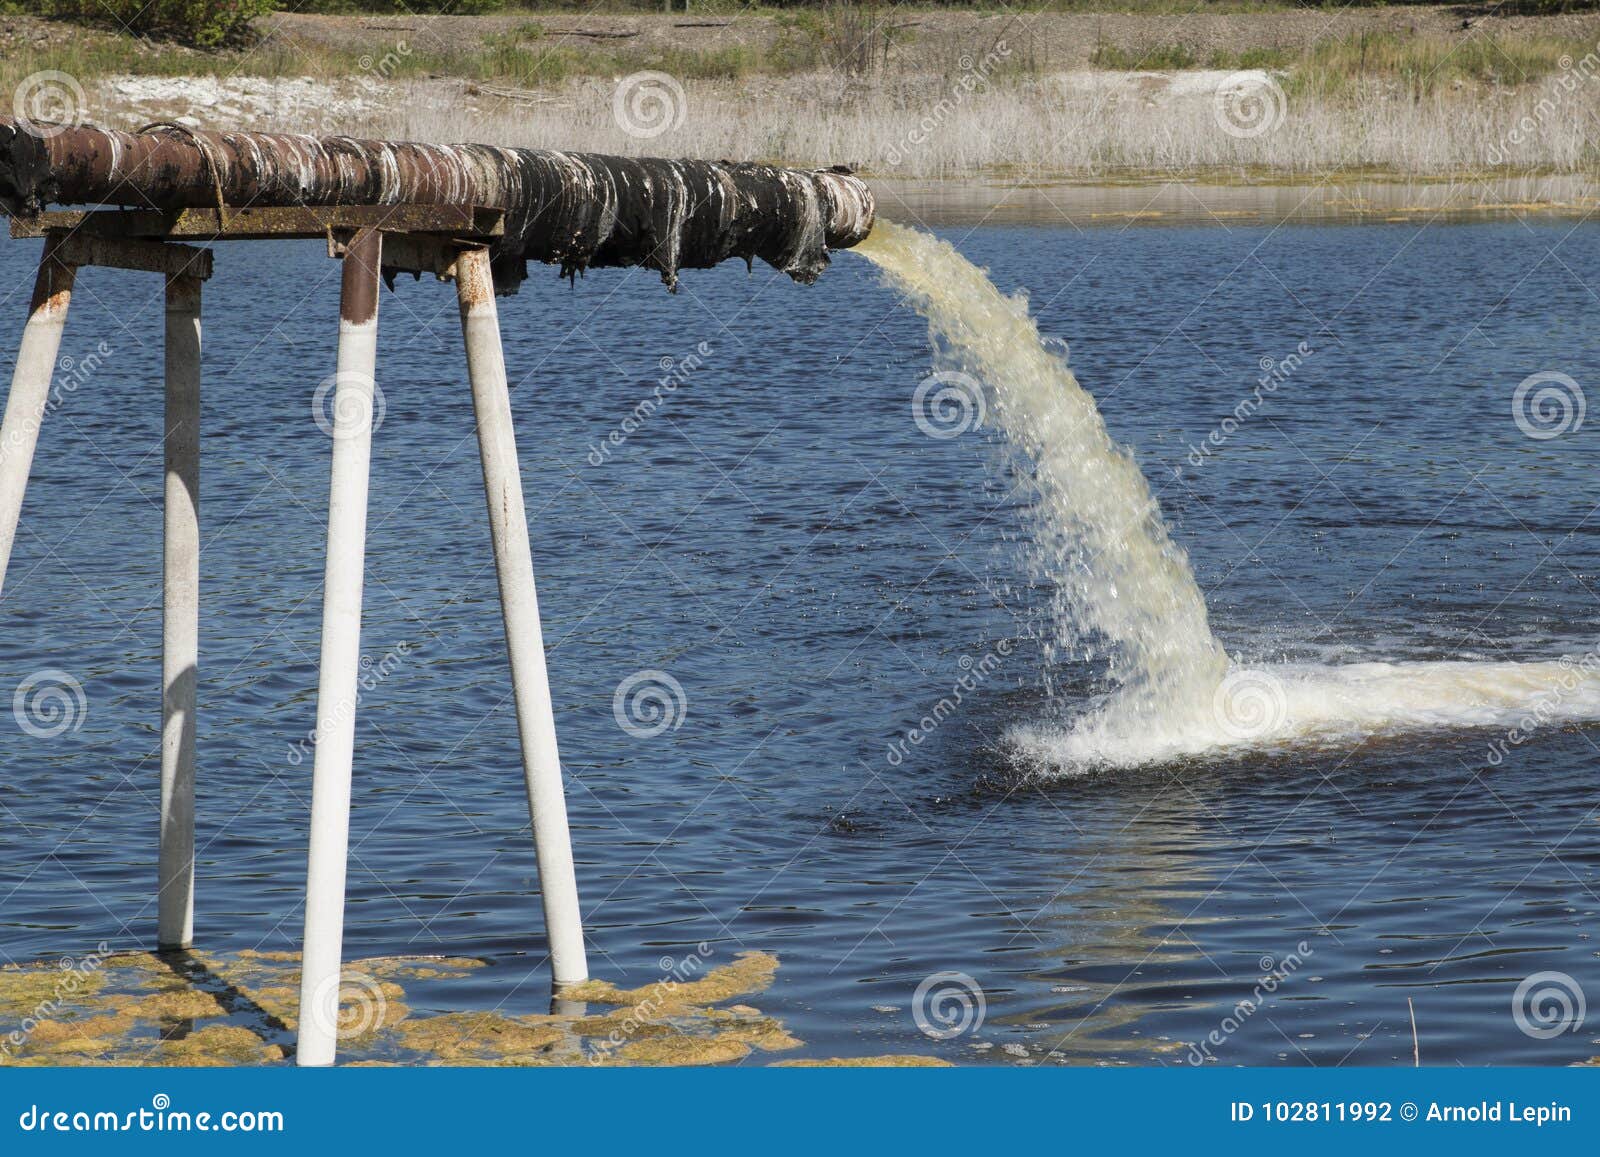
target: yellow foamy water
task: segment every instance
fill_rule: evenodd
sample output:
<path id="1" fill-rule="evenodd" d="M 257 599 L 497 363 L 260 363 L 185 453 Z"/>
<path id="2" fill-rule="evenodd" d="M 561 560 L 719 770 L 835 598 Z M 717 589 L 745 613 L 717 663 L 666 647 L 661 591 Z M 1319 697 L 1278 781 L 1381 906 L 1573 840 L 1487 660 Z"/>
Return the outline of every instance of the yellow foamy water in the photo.
<path id="1" fill-rule="evenodd" d="M 1191 756 L 1305 744 L 1341 745 L 1378 735 L 1470 727 L 1499 728 L 1503 734 L 1485 740 L 1489 759 L 1549 724 L 1600 719 L 1600 660 L 1545 662 L 1452 662 L 1246 665 L 1232 663 L 1209 627 L 1205 600 L 1134 458 L 1111 438 L 1092 398 L 1038 334 L 1024 295 L 1006 296 L 952 246 L 924 233 L 881 220 L 859 249 L 928 321 L 939 374 L 929 403 L 956 406 L 999 430 L 1028 466 L 1018 474 L 1032 490 L 1029 568 L 1058 592 L 1044 652 L 1048 662 L 1103 652 L 1116 691 L 1063 722 L 1017 723 L 1007 736 L 1017 755 L 1043 769 L 1059 771 L 1165 762 Z"/>
<path id="2" fill-rule="evenodd" d="M 1042 343 L 1023 296 L 1007 297 L 950 245 L 919 231 L 881 221 L 860 248 L 928 320 L 939 368 L 952 391 L 968 383 L 982 394 L 973 403 L 1032 467 L 1020 473 L 1034 492 L 1031 508 L 1031 569 L 1058 589 L 1054 638 L 1045 640 L 1049 657 L 1076 653 L 1082 646 L 1105 645 L 1112 677 L 1130 698 L 1166 699 L 1179 692 L 1208 694 L 1225 674 L 1228 657 L 1209 629 L 1206 606 L 1182 550 L 1172 541 L 1142 472 L 1128 451 L 1113 441 L 1091 396 L 1081 388 L 1068 367 Z"/>

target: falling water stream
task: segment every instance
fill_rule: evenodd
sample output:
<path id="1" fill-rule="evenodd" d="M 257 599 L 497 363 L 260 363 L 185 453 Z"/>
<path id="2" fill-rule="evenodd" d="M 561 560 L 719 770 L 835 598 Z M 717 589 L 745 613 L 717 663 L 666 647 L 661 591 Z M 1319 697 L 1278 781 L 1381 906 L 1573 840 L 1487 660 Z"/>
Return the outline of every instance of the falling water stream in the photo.
<path id="1" fill-rule="evenodd" d="M 1060 771 L 1151 763 L 1231 749 L 1272 748 L 1299 743 L 1344 744 L 1377 734 L 1479 726 L 1513 729 L 1516 736 L 1553 723 L 1600 719 L 1600 653 L 1546 662 L 1285 663 L 1253 665 L 1232 661 L 1210 628 L 1204 597 L 1134 457 L 1112 439 L 1092 398 L 1039 333 L 1023 293 L 1010 298 L 950 245 L 926 233 L 882 221 L 858 248 L 928 321 L 938 370 L 922 405 L 960 412 L 997 428 L 1020 461 L 1017 477 L 1029 493 L 1030 570 L 1055 590 L 1056 606 L 1041 640 L 1049 667 L 1071 658 L 1103 660 L 1111 690 L 1093 700 L 1009 730 L 1008 739 L 1020 757 L 1039 768 Z"/>

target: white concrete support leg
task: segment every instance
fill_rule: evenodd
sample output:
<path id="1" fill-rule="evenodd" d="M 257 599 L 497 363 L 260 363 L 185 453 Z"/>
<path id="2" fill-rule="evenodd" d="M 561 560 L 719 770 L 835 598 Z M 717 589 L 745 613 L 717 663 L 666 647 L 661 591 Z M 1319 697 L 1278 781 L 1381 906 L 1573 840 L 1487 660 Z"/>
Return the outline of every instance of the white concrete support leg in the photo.
<path id="1" fill-rule="evenodd" d="M 75 268 L 57 257 L 58 238 L 53 234 L 46 239 L 30 305 L 30 311 L 18 351 L 10 392 L 0 427 L 0 589 L 8 566 L 40 427 L 44 417 L 75 276 Z"/>
<path id="2" fill-rule="evenodd" d="M 194 801 L 199 584 L 199 451 L 201 315 L 201 281 L 188 276 L 172 276 L 167 281 L 165 323 L 165 442 L 163 649 L 163 679 L 158 924 L 158 948 L 186 949 L 193 943 Z"/>
<path id="3" fill-rule="evenodd" d="M 465 251 L 456 262 L 458 293 L 507 642 L 554 981 L 558 989 L 587 979 L 586 955 L 576 881 L 508 387 L 487 250 Z"/>
<path id="4" fill-rule="evenodd" d="M 360 629 L 374 390 L 381 235 L 376 230 L 361 230 L 349 242 L 344 257 L 335 399 L 329 517 L 298 1032 L 297 1063 L 302 1066 L 330 1065 L 336 1054 L 352 766 L 359 670 Z"/>

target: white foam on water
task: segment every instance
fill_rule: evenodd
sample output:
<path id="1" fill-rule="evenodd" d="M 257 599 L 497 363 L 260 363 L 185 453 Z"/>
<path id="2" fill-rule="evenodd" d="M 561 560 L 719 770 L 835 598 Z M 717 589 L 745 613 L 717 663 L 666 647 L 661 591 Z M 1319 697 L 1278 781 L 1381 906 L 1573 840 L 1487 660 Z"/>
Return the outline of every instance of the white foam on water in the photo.
<path id="1" fill-rule="evenodd" d="M 1234 664 L 1209 628 L 1205 600 L 1133 456 L 1110 437 L 1093 399 L 1041 337 L 1022 293 L 1008 298 L 953 247 L 927 234 L 881 220 L 858 249 L 928 321 L 938 373 L 917 395 L 928 410 L 917 417 L 935 428 L 953 418 L 976 418 L 999 429 L 1024 463 L 1018 474 L 1032 490 L 1029 565 L 1036 576 L 1053 584 L 1057 602 L 1043 647 L 1047 665 L 1103 653 L 1115 692 L 1085 705 L 1077 717 L 1012 726 L 1006 736 L 1016 755 L 1041 770 L 1058 773 L 1165 762 L 1181 758 L 1304 745 L 1345 745 L 1378 735 L 1483 726 L 1513 733 L 1486 742 L 1486 751 L 1519 743 L 1540 726 L 1600 718 L 1600 655 L 1556 662 L 1389 662 Z"/>
<path id="2" fill-rule="evenodd" d="M 1600 668 L 1590 655 L 1588 663 L 1571 660 L 1544 662 L 1455 662 L 1235 665 L 1206 702 L 1174 703 L 1160 713 L 1131 710 L 1114 695 L 1099 708 L 1066 722 L 1022 725 L 1011 728 L 1006 738 L 1018 757 L 1039 769 L 1060 772 L 1164 763 L 1190 757 L 1224 757 L 1254 750 L 1269 751 L 1310 746 L 1343 747 L 1374 737 L 1438 730 L 1487 729 L 1482 758 L 1494 765 L 1544 727 L 1600 718 Z"/>

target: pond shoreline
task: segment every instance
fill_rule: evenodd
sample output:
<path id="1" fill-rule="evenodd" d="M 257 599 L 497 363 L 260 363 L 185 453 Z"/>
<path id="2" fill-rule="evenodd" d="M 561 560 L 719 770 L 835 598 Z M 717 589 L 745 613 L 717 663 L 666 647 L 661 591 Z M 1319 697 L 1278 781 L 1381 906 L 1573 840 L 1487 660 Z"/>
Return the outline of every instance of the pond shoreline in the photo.
<path id="1" fill-rule="evenodd" d="M 1020 181 L 981 177 L 967 180 L 915 181 L 869 179 L 884 218 L 931 227 L 1050 224 L 1083 228 L 1100 227 L 1213 225 L 1223 227 L 1301 223 L 1333 224 L 1438 223 L 1526 218 L 1583 219 L 1600 209 L 1600 180 L 1583 174 L 1547 174 L 1493 179 L 1471 174 L 1434 178 L 1405 178 L 1368 173 L 1313 182 L 1225 182 L 1212 175 L 1195 181 L 1150 175 L 1100 182 L 1068 179 Z"/>

